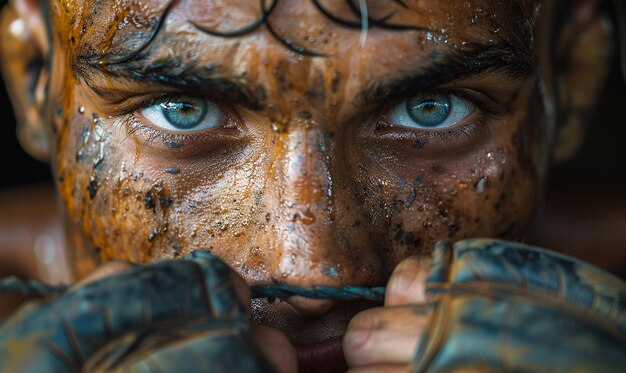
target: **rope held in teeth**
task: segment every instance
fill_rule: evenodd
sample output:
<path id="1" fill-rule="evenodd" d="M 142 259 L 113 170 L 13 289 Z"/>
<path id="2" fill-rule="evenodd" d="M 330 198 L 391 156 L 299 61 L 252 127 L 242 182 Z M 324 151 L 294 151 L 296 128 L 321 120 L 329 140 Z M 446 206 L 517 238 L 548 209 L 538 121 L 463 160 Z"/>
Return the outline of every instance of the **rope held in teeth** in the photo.
<path id="1" fill-rule="evenodd" d="M 251 286 L 251 290 L 252 298 L 267 298 L 270 300 L 277 298 L 282 299 L 294 296 L 299 296 L 307 298 L 318 299 L 359 300 L 384 301 L 385 287 L 349 287 L 338 288 L 322 285 L 306 287 L 278 284 L 279 285 L 261 286 Z M 0 294 L 5 293 L 19 293 L 27 295 L 54 296 L 63 295 L 70 287 L 66 285 L 49 285 L 39 281 L 33 280 L 25 280 L 15 277 L 9 277 L 4 279 L 0 280 Z"/>

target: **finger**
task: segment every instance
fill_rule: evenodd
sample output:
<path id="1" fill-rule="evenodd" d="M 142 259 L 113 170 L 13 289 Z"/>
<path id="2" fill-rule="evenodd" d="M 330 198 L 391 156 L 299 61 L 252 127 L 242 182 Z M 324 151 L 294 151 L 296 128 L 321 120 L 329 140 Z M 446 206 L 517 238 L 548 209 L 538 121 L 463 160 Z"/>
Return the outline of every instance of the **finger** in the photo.
<path id="1" fill-rule="evenodd" d="M 394 270 L 387 285 L 385 299 L 385 306 L 416 305 L 422 305 L 426 303 L 425 284 L 430 270 L 431 262 L 430 258 L 418 256 L 413 256 L 402 261 Z"/>
<path id="2" fill-rule="evenodd" d="M 404 306 L 402 307 L 390 307 L 370 309 L 356 315 L 350 322 L 343 340 L 344 353 L 348 364 L 350 368 L 379 364 L 409 364 L 413 359 L 422 331 L 426 326 L 427 317 L 425 308 L 413 306 Z"/>
<path id="3" fill-rule="evenodd" d="M 78 282 L 71 287 L 70 291 L 87 285 L 93 283 L 110 276 L 123 272 L 132 268 L 136 266 L 135 264 L 129 262 L 119 261 L 111 261 L 99 267 L 95 270 L 87 277 Z"/>
<path id="4" fill-rule="evenodd" d="M 296 350 L 285 335 L 277 330 L 269 327 L 260 326 L 254 328 L 252 332 L 252 338 L 261 351 L 278 370 L 281 373 L 295 373 L 298 371 L 297 356 Z"/>
<path id="5" fill-rule="evenodd" d="M 229 276 L 232 283 L 233 289 L 235 292 L 242 305 L 244 305 L 247 314 L 251 314 L 251 293 L 250 288 L 247 284 L 243 278 L 233 271 Z"/>
<path id="6" fill-rule="evenodd" d="M 377 365 L 350 369 L 345 373 L 409 373 L 411 370 L 411 365 L 401 364 L 399 365 Z"/>

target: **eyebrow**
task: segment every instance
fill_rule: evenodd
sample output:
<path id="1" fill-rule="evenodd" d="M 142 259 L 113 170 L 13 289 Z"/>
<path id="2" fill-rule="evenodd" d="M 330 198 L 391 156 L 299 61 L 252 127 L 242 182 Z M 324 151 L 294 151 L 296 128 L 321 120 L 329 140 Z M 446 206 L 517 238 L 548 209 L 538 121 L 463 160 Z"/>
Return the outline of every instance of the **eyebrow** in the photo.
<path id="1" fill-rule="evenodd" d="M 535 55 L 530 47 L 526 48 L 519 48 L 505 42 L 499 42 L 494 44 L 483 44 L 477 43 L 466 45 L 462 49 L 457 49 L 445 51 L 433 51 L 431 55 L 432 63 L 422 65 L 416 69 L 411 69 L 396 76 L 370 83 L 364 89 L 359 98 L 359 104 L 381 101 L 403 96 L 430 89 L 439 85 L 461 79 L 496 73 L 502 74 L 508 79 L 514 81 L 526 78 L 538 72 Z"/>
<path id="2" fill-rule="evenodd" d="M 200 65 L 184 64 L 180 61 L 170 60 L 155 62 L 150 62 L 145 58 L 136 58 L 126 62 L 110 65 L 103 65 L 91 64 L 85 61 L 77 61 L 74 66 L 76 72 L 97 95 L 106 100 L 113 101 L 120 96 L 109 87 L 101 87 L 91 82 L 92 73 L 102 74 L 110 78 L 126 79 L 140 83 L 150 83 L 163 87 L 168 87 L 173 90 L 201 95 L 214 99 L 244 106 L 256 110 L 264 108 L 266 98 L 265 91 L 261 85 L 254 86 L 243 78 L 228 77 L 220 76 L 214 65 Z"/>
<path id="3" fill-rule="evenodd" d="M 479 43 L 467 44 L 462 48 L 452 48 L 445 50 L 433 50 L 428 58 L 432 61 L 393 76 L 382 78 L 367 84 L 356 99 L 357 105 L 365 105 L 414 94 L 456 80 L 495 73 L 499 73 L 513 81 L 527 77 L 537 72 L 536 60 L 531 48 L 520 48 L 506 42 L 498 42 L 490 44 Z M 186 65 L 174 59 L 155 62 L 149 61 L 149 56 L 138 56 L 132 59 L 116 64 L 104 65 L 92 64 L 87 61 L 79 61 L 74 65 L 78 75 L 82 76 L 96 94 L 105 99 L 112 101 L 115 95 L 110 88 L 99 87 L 89 83 L 89 75 L 96 71 L 107 76 L 166 86 L 182 92 L 191 92 L 257 110 L 262 109 L 266 104 L 266 93 L 262 85 L 233 77 L 220 76 L 214 65 Z"/>

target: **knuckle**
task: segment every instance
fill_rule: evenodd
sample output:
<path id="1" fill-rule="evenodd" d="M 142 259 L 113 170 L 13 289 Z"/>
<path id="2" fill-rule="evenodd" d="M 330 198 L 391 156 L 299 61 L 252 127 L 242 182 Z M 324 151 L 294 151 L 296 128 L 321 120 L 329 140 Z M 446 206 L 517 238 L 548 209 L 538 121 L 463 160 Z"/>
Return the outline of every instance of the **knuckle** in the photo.
<path id="1" fill-rule="evenodd" d="M 357 314 L 349 323 L 344 339 L 344 347 L 347 351 L 356 352 L 364 349 L 368 346 L 379 323 L 378 310 L 369 310 Z"/>
<path id="2" fill-rule="evenodd" d="M 409 291 L 411 286 L 415 283 L 415 279 L 418 275 L 421 269 L 420 266 L 420 259 L 417 257 L 411 257 L 401 262 L 394 271 L 390 279 L 387 289 L 391 296 L 398 297 L 402 297 Z"/>

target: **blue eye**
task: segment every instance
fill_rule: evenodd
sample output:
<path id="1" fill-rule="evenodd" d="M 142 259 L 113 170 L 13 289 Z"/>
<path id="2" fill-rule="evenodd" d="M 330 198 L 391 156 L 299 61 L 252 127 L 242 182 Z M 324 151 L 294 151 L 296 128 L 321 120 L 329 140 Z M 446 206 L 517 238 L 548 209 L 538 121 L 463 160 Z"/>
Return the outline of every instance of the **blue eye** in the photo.
<path id="1" fill-rule="evenodd" d="M 156 126 L 166 130 L 177 131 L 192 131 L 218 127 L 225 122 L 225 115 L 215 103 L 199 98 L 185 96 L 177 99 L 173 99 L 144 108 L 140 112 L 146 119 Z"/>
<path id="2" fill-rule="evenodd" d="M 401 126 L 410 128 L 431 129 L 439 129 L 453 126 L 469 116 L 472 111 L 472 106 L 465 100 L 455 95 L 447 94 L 442 94 L 422 93 L 405 100 L 394 108 L 391 113 L 389 119 L 389 123 L 394 126 Z"/>

